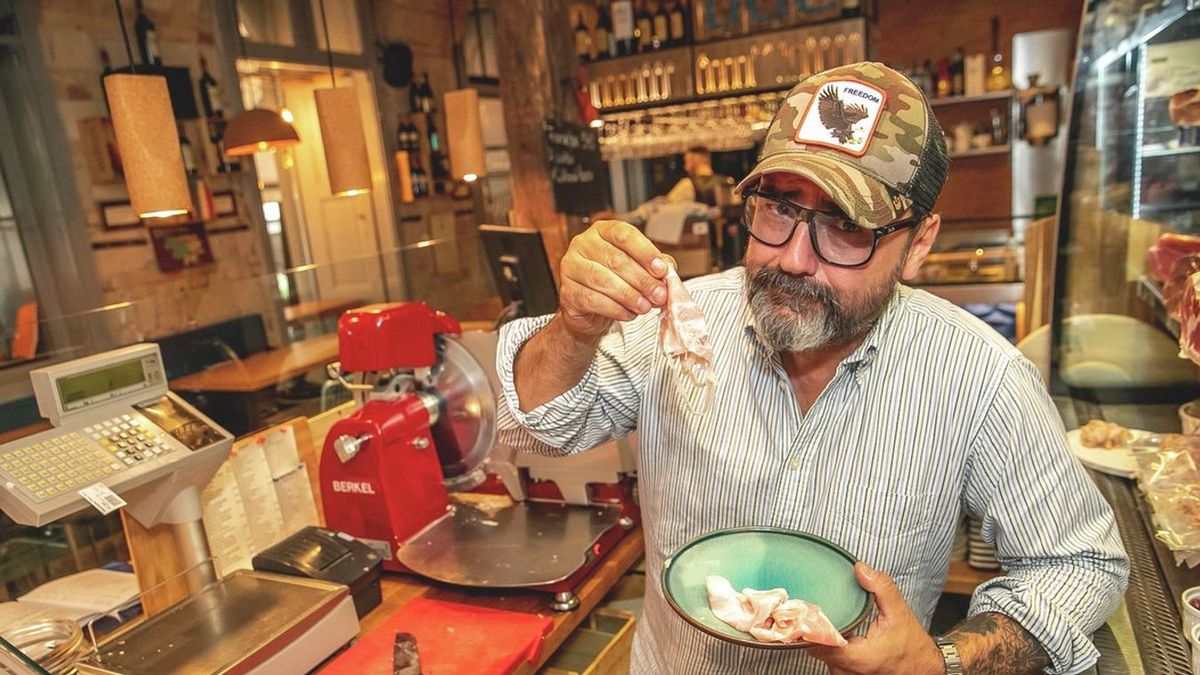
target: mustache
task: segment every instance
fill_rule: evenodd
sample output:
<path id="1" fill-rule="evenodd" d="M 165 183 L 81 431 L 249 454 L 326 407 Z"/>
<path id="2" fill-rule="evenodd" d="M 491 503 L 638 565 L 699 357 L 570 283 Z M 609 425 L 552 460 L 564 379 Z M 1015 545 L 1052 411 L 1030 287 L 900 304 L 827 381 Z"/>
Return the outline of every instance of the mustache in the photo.
<path id="1" fill-rule="evenodd" d="M 769 294 L 784 302 L 790 309 L 799 310 L 813 302 L 817 302 L 831 309 L 842 310 L 843 306 L 833 289 L 826 285 L 818 283 L 808 276 L 789 274 L 778 267 L 766 266 L 756 271 L 751 280 L 751 296 Z"/>

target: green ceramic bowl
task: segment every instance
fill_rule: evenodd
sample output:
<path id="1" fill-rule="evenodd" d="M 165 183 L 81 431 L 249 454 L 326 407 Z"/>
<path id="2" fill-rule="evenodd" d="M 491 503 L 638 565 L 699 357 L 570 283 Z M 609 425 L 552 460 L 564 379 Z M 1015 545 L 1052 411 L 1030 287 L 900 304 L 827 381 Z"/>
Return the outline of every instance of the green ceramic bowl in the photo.
<path id="1" fill-rule="evenodd" d="M 844 549 L 820 537 L 804 532 L 773 528 L 738 528 L 704 534 L 684 545 L 666 560 L 661 580 L 663 593 L 671 607 L 684 619 L 699 629 L 722 640 L 749 647 L 768 649 L 794 649 L 808 647 L 810 643 L 802 641 L 784 644 L 759 642 L 748 634 L 737 630 L 717 618 L 709 608 L 705 577 L 713 574 L 726 577 L 735 589 L 750 588 L 760 589 L 785 588 L 789 596 L 819 605 L 834 625 L 845 635 L 865 619 L 872 602 L 871 596 L 859 586 L 853 568 L 856 559 Z"/>

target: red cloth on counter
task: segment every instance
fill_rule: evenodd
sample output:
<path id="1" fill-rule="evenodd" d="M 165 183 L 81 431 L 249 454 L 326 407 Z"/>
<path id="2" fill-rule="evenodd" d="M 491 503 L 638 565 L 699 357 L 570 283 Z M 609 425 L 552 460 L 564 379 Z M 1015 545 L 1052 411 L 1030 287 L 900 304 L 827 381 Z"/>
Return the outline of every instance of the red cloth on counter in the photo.
<path id="1" fill-rule="evenodd" d="M 421 598 L 417 598 L 405 604 L 384 622 L 319 671 L 323 675 L 391 675 L 394 642 L 397 631 L 410 633 L 415 637 L 423 675 L 505 675 L 512 672 L 525 661 L 536 663 L 544 638 L 552 628 L 552 617 L 508 611 Z"/>

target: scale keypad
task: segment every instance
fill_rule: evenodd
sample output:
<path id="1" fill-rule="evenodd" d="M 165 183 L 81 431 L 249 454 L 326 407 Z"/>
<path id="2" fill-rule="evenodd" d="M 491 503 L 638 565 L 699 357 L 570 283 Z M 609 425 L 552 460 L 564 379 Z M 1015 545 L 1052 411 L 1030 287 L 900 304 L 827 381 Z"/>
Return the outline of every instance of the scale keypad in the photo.
<path id="1" fill-rule="evenodd" d="M 84 487 L 123 469 L 148 461 L 171 450 L 162 432 L 143 418 L 127 413 L 84 428 L 81 432 L 71 432 L 0 454 L 0 470 L 11 477 L 8 481 L 18 483 L 40 501 Z"/>

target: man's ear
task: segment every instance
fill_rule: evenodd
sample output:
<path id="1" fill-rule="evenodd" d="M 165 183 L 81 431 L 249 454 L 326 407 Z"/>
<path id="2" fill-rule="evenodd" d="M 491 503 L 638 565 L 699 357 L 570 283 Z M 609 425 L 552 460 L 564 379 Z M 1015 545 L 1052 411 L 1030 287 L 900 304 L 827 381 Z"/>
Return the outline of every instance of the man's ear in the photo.
<path id="1" fill-rule="evenodd" d="M 918 226 L 917 233 L 910 245 L 900 277 L 906 282 L 914 278 L 928 255 L 940 230 L 940 214 L 934 213 L 927 217 L 922 224 Z"/>

